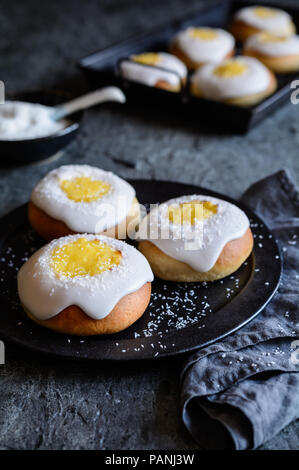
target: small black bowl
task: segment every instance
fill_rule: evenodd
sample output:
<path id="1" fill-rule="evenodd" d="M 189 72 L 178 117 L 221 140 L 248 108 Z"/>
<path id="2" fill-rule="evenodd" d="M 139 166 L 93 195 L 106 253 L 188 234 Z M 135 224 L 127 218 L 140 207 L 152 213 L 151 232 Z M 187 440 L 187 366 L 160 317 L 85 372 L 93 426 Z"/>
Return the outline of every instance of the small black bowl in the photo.
<path id="1" fill-rule="evenodd" d="M 67 120 L 70 121 L 70 125 L 48 136 L 34 139 L 19 140 L 15 141 L 0 140 L 0 163 L 7 165 L 12 161 L 26 163 L 46 159 L 52 156 L 71 142 L 77 134 L 80 126 L 80 122 L 83 112 L 77 112 L 68 117 Z M 39 91 L 23 92 L 11 94 L 7 93 L 7 99 L 43 104 L 49 106 L 54 106 L 74 98 L 67 93 L 54 90 L 48 90 L 46 91 Z"/>

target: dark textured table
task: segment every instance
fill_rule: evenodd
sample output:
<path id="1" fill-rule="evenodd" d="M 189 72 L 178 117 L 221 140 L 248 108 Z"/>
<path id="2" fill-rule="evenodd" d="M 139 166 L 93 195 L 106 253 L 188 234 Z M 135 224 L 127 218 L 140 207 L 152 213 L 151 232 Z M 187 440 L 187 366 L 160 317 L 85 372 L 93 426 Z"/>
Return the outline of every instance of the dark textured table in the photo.
<path id="1" fill-rule="evenodd" d="M 179 405 L 179 375 L 182 365 L 182 359 L 152 364 L 106 367 L 47 361 L 6 344 L 6 366 L 0 366 L 0 449 L 187 449 L 208 448 L 207 442 L 198 447 L 181 424 Z M 299 131 L 298 106 L 289 104 L 269 118 L 260 126 L 245 136 L 227 135 L 199 125 L 185 125 L 181 117 L 146 110 L 140 115 L 140 109 L 120 110 L 103 107 L 86 112 L 84 126 L 77 139 L 58 157 L 43 163 L 24 166 L 0 166 L 0 216 L 28 200 L 32 188 L 45 173 L 59 165 L 70 163 L 86 163 L 114 171 L 123 177 L 167 179 L 198 184 L 238 198 L 250 183 L 284 167 L 299 184 L 299 161 L 298 157 Z M 79 94 L 87 88 L 87 84 L 76 67 L 76 61 L 82 56 L 135 33 L 142 32 L 189 11 L 199 4 L 199 0 L 91 0 L 53 0 L 49 2 L 12 0 L 7 2 L 0 1 L 0 77 L 5 83 L 7 91 L 52 87 L 71 90 Z M 262 447 L 266 449 L 298 449 L 299 423 L 293 423 Z"/>

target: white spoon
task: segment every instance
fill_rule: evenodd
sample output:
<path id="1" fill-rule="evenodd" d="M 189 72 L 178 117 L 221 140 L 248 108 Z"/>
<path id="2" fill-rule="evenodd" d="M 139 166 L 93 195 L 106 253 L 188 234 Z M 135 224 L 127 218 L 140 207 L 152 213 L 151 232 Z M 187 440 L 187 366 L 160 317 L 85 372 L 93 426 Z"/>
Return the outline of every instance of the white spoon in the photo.
<path id="1" fill-rule="evenodd" d="M 51 118 L 55 121 L 62 119 L 73 113 L 93 106 L 105 102 L 114 102 L 125 103 L 126 99 L 125 95 L 119 88 L 112 86 L 99 89 L 81 96 L 61 105 L 55 106 L 51 114 Z"/>

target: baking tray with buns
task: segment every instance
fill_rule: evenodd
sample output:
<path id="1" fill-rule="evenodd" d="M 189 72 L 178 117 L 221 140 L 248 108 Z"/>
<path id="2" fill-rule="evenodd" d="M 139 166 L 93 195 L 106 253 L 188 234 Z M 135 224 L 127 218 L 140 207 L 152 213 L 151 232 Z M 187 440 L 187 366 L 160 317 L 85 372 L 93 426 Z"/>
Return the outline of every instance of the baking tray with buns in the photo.
<path id="1" fill-rule="evenodd" d="M 114 84 L 121 87 L 126 93 L 128 104 L 142 104 L 142 112 L 146 115 L 146 107 L 153 107 L 164 112 L 176 113 L 184 118 L 194 126 L 198 124 L 199 129 L 202 123 L 207 123 L 214 126 L 216 130 L 240 133 L 245 133 L 269 116 L 278 108 L 290 100 L 290 96 L 293 91 L 291 87 L 292 82 L 299 79 L 299 72 L 281 74 L 276 76 L 278 86 L 275 92 L 255 105 L 243 107 L 196 97 L 191 95 L 188 90 L 188 82 L 181 92 L 176 93 L 163 89 L 149 86 L 123 78 L 120 73 L 120 64 L 124 61 L 130 60 L 130 55 L 139 54 L 149 51 L 157 52 L 167 51 L 170 43 L 176 33 L 191 26 L 204 26 L 228 29 L 235 12 L 243 7 L 256 5 L 257 2 L 249 2 L 225 0 L 215 0 L 201 6 L 192 14 L 168 23 L 154 31 L 136 36 L 91 54 L 81 59 L 78 64 L 81 70 L 86 74 L 93 86 L 103 86 L 109 84 Z M 289 8 L 282 5 L 282 9 L 290 14 L 298 31 L 299 29 L 299 8 Z M 281 8 L 279 4 L 272 4 L 268 2 L 261 2 L 265 7 Z M 236 55 L 240 54 L 241 46 L 237 42 Z"/>

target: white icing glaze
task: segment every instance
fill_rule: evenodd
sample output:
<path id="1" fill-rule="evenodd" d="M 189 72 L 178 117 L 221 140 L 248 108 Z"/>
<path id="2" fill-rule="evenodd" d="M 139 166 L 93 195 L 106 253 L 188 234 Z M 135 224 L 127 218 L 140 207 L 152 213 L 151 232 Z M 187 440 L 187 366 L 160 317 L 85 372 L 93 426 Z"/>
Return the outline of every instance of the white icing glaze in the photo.
<path id="1" fill-rule="evenodd" d="M 133 61 L 125 61 L 121 62 L 120 67 L 122 75 L 124 78 L 151 86 L 155 86 L 158 81 L 164 81 L 174 86 L 180 85 L 182 79 L 185 79 L 187 75 L 187 69 L 184 63 L 174 56 L 170 54 L 162 52 L 159 52 L 159 63 L 155 66 L 149 66 Z M 171 73 L 171 71 L 175 72 L 177 73 Z M 164 68 L 166 70 L 160 70 Z"/>
<path id="2" fill-rule="evenodd" d="M 263 33 L 259 33 L 248 38 L 245 44 L 245 48 L 253 50 L 269 56 L 277 57 L 293 55 L 299 55 L 299 35 L 294 35 L 289 37 L 285 37 L 283 41 L 279 41 L 271 40 L 264 41 L 263 38 L 264 37 Z"/>
<path id="3" fill-rule="evenodd" d="M 22 140 L 39 138 L 49 136 L 68 126 L 70 122 L 66 120 L 62 120 L 57 122 L 52 119 L 53 108 L 36 103 L 16 101 L 6 101 L 5 103 L 0 105 L 0 140 Z"/>
<path id="4" fill-rule="evenodd" d="M 182 52 L 193 61 L 200 63 L 217 62 L 221 61 L 234 49 L 235 43 L 234 37 L 228 32 L 222 29 L 206 28 L 204 29 L 209 29 L 217 34 L 215 38 L 207 40 L 193 37 L 190 34 L 191 27 L 178 33 L 174 40 Z"/>
<path id="5" fill-rule="evenodd" d="M 65 223 L 71 229 L 78 232 L 99 233 L 118 224 L 125 219 L 132 205 L 133 199 L 135 195 L 135 190 L 131 185 L 111 172 L 107 172 L 98 168 L 86 165 L 66 165 L 53 170 L 44 177 L 33 190 L 31 197 L 32 202 L 50 216 Z M 104 181 L 111 185 L 110 191 L 105 195 L 97 200 L 89 202 L 76 202 L 68 198 L 65 192 L 60 188 L 60 180 L 69 179 L 82 176 L 90 177 L 95 180 L 99 180 Z"/>
<path id="6" fill-rule="evenodd" d="M 236 13 L 235 19 L 239 20 L 245 23 L 262 31 L 270 32 L 277 35 L 284 34 L 289 34 L 290 30 L 291 21 L 292 21 L 291 17 L 288 13 L 284 11 L 279 9 L 275 9 L 271 8 L 275 15 L 270 17 L 260 17 L 255 14 L 255 9 L 258 6 L 251 6 L 243 8 Z"/>
<path id="7" fill-rule="evenodd" d="M 146 283 L 153 281 L 153 275 L 150 267 L 145 257 L 133 247 L 119 240 L 97 235 L 77 234 L 55 240 L 36 251 L 18 272 L 18 291 L 21 302 L 38 320 L 45 320 L 53 317 L 69 306 L 74 305 L 78 306 L 90 317 L 97 320 L 104 318 L 111 312 L 119 300 L 128 294 L 136 291 Z M 120 264 L 96 276 L 78 276 L 74 277 L 58 276 L 50 266 L 51 256 L 53 249 L 83 237 L 89 240 L 99 240 L 109 245 L 116 250 L 121 250 L 122 258 Z"/>
<path id="8" fill-rule="evenodd" d="M 199 272 L 207 272 L 213 267 L 225 245 L 230 241 L 242 237 L 245 233 L 249 226 L 249 221 L 245 213 L 236 206 L 226 201 L 216 198 L 203 195 L 192 195 L 172 199 L 153 209 L 143 220 L 140 225 L 139 236 L 139 240 L 149 240 L 162 251 L 171 257 L 187 264 Z M 217 213 L 208 219 L 198 222 L 194 225 L 189 224 L 183 225 L 176 225 L 169 221 L 168 214 L 168 210 L 169 206 L 191 201 L 193 200 L 208 201 L 218 205 Z"/>
<path id="9" fill-rule="evenodd" d="M 240 75 L 228 77 L 222 77 L 218 76 L 213 73 L 214 69 L 220 65 L 218 64 L 208 64 L 199 69 L 193 74 L 191 79 L 194 84 L 198 86 L 202 95 L 206 98 L 220 100 L 250 95 L 264 91 L 269 87 L 270 81 L 270 74 L 268 70 L 261 62 L 254 58 L 244 56 L 240 56 L 230 60 L 237 60 L 240 62 L 245 63 L 248 67 L 244 73 Z"/>

